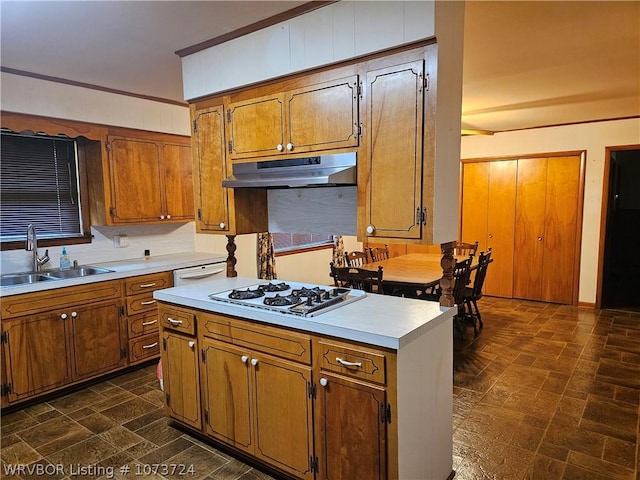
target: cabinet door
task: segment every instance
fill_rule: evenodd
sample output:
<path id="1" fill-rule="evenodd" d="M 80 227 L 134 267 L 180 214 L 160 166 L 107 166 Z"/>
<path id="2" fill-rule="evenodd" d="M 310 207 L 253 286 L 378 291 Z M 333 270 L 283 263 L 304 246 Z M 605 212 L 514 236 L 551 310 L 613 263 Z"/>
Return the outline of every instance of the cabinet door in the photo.
<path id="1" fill-rule="evenodd" d="M 68 318 L 72 326 L 74 368 L 76 379 L 92 376 L 124 366 L 126 359 L 126 348 L 124 328 L 120 315 L 120 302 L 105 302 L 99 304 L 76 308 L 67 309 Z"/>
<path id="2" fill-rule="evenodd" d="M 67 321 L 58 314 L 51 314 L 47 313 L 3 321 L 3 332 L 6 336 L 3 350 L 7 372 L 7 381 L 11 387 L 8 397 L 9 402 L 17 401 L 68 383 L 71 379 L 71 371 L 68 354 L 70 349 L 67 333 Z"/>
<path id="3" fill-rule="evenodd" d="M 228 109 L 228 148 L 230 159 L 236 159 L 275 155 L 285 152 L 284 144 L 285 139 L 284 94 L 276 94 L 229 104 Z"/>
<path id="4" fill-rule="evenodd" d="M 250 352 L 224 343 L 204 338 L 202 341 L 203 359 L 202 383 L 204 407 L 206 413 L 205 422 L 205 433 L 211 436 L 242 450 L 253 453 L 253 428 L 252 419 L 254 407 L 251 402 L 252 390 L 252 371 L 250 367 Z"/>
<path id="5" fill-rule="evenodd" d="M 117 223 L 132 223 L 144 221 L 160 221 L 163 214 L 163 208 L 161 154 L 159 145 L 152 141 L 137 140 L 110 136 L 107 141 L 107 147 L 109 151 L 109 163 L 111 178 L 111 210 L 112 220 Z"/>
<path id="6" fill-rule="evenodd" d="M 349 77 L 310 86 L 287 92 L 286 102 L 289 130 L 288 141 L 284 150 L 296 153 L 358 146 L 358 75 Z"/>
<path id="7" fill-rule="evenodd" d="M 386 424 L 382 419 L 386 410 L 386 391 L 382 388 L 332 375 L 322 374 L 318 391 L 318 398 L 321 411 L 319 426 L 319 439 L 322 456 L 319 460 L 319 479 L 348 479 L 369 480 L 386 479 Z"/>
<path id="8" fill-rule="evenodd" d="M 166 408 L 169 415 L 174 418 L 197 429 L 201 429 L 201 419 L 198 352 L 196 337 L 189 337 L 171 332 L 164 331 L 162 335 L 162 348 L 161 352 L 162 360 L 163 380 Z"/>
<path id="9" fill-rule="evenodd" d="M 209 231 L 227 233 L 230 227 L 229 214 L 231 190 L 222 187 L 222 182 L 227 175 L 227 171 L 224 140 L 224 110 L 222 105 L 214 107 L 192 110 L 194 129 L 192 140 L 192 149 L 195 181 L 194 186 L 197 212 L 196 221 L 197 232 Z"/>
<path id="10" fill-rule="evenodd" d="M 375 242 L 375 237 L 422 239 L 422 173 L 424 60 L 417 61 L 366 72 L 365 109 L 364 158 L 359 159 L 358 180 L 360 203 L 365 206 L 365 222 L 359 233 L 370 241 Z"/>
<path id="11" fill-rule="evenodd" d="M 250 361 L 255 377 L 255 431 L 256 435 L 255 456 L 283 470 L 292 474 L 297 478 L 314 479 L 309 459 L 313 456 L 313 426 L 312 403 L 309 393 L 311 382 L 311 368 L 261 354 L 253 354 Z"/>
<path id="12" fill-rule="evenodd" d="M 191 150 L 189 146 L 176 144 L 165 144 L 163 147 L 163 157 L 165 188 L 165 202 L 166 208 L 164 213 L 167 220 L 193 220 L 194 216 L 193 173 L 193 168 L 191 156 Z"/>

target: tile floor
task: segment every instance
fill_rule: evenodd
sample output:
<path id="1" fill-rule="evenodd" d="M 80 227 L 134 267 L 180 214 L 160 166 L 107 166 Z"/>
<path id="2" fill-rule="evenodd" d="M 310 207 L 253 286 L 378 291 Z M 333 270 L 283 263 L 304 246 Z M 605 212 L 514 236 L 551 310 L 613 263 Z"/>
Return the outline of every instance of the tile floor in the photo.
<path id="1" fill-rule="evenodd" d="M 480 301 L 486 327 L 476 339 L 469 328 L 467 339 L 455 341 L 454 366 L 454 466 L 457 480 L 640 479 L 640 314 L 597 310 L 505 299 L 485 298 Z M 79 391 L 4 415 L 1 420 L 0 477 L 8 479 L 44 477 L 37 472 L 9 475 L 6 467 L 17 464 L 39 465 L 47 478 L 62 478 L 74 472 L 81 479 L 110 477 L 111 467 L 116 478 L 165 478 L 266 480 L 272 478 L 171 427 L 161 411 L 162 395 L 157 386 L 154 365 L 101 382 Z M 193 464 L 193 475 L 147 475 L 150 464 Z M 56 465 L 64 465 L 65 471 L 55 474 Z M 90 465 L 94 471 L 78 470 Z M 123 466 L 131 467 L 125 476 Z"/>

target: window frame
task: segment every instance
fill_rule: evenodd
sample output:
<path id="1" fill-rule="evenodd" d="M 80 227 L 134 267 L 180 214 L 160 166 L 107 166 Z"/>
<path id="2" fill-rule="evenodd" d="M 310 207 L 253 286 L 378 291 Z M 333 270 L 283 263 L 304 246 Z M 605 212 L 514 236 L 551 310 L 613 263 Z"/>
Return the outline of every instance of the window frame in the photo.
<path id="1" fill-rule="evenodd" d="M 275 247 L 276 242 L 274 238 L 274 256 L 276 257 L 289 255 L 302 253 L 326 249 L 333 248 L 334 243 L 334 239 L 332 238 L 331 242 L 324 243 L 304 244 L 298 245 L 286 250 L 280 250 L 276 251 Z M 296 235 L 296 233 L 276 232 L 272 232 L 272 235 L 282 234 L 287 235 Z M 332 234 L 322 234 L 333 237 L 335 236 Z"/>
<path id="2" fill-rule="evenodd" d="M 80 204 L 80 214 L 82 229 L 83 230 L 79 236 L 72 237 L 44 238 L 38 238 L 38 247 L 48 247 L 91 243 L 92 239 L 90 220 L 89 189 L 89 185 L 87 171 L 87 157 L 86 153 L 88 140 L 83 137 L 77 137 L 73 139 L 77 142 L 78 193 Z M 25 228 L 25 240 L 18 240 L 2 241 L 0 238 L 0 251 L 19 250 L 25 248 L 26 234 Z M 24 133 L 22 132 L 16 132 L 12 130 L 13 133 Z"/>

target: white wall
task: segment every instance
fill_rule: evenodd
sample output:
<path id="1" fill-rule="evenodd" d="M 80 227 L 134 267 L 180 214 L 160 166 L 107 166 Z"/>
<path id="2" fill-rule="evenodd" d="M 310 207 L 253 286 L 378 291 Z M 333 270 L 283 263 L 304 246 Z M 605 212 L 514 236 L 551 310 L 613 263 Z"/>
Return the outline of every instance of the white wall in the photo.
<path id="1" fill-rule="evenodd" d="M 1 73 L 1 91 L 0 104 L 3 111 L 7 111 L 87 122 L 184 135 L 190 135 L 189 108 L 137 98 L 11 74 Z M 145 249 L 149 249 L 152 255 L 168 254 L 194 251 L 194 241 L 195 231 L 194 222 L 184 224 L 128 226 L 124 227 L 92 227 L 93 239 L 91 244 L 74 245 L 68 246 L 68 252 L 72 261 L 77 259 L 80 264 L 104 262 L 114 260 L 142 258 Z M 0 268 L 4 273 L 30 270 L 31 253 L 21 249 L 0 252 Z M 51 260 L 44 268 L 57 267 L 62 247 L 53 247 L 48 249 Z M 128 235 L 130 246 L 123 248 L 113 248 L 113 235 Z M 43 256 L 45 249 L 41 247 L 38 252 Z"/>
<path id="2" fill-rule="evenodd" d="M 474 158 L 512 156 L 582 150 L 586 151 L 586 167 L 579 288 L 579 303 L 594 304 L 596 300 L 597 278 L 602 201 L 605 154 L 606 147 L 640 144 L 640 119 L 621 120 L 555 127 L 500 133 L 490 136 L 463 137 L 461 144 L 461 158 Z"/>

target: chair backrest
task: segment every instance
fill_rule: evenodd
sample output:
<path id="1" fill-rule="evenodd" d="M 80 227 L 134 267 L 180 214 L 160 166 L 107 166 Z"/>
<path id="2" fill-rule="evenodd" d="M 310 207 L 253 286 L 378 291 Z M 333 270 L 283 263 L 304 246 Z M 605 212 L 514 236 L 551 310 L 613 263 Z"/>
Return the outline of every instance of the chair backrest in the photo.
<path id="1" fill-rule="evenodd" d="M 389 256 L 389 252 L 388 245 L 384 245 L 384 247 L 369 247 L 368 249 L 370 258 L 372 262 L 376 262 L 388 259 L 390 255 Z"/>
<path id="2" fill-rule="evenodd" d="M 478 268 L 476 269 L 473 287 L 473 293 L 474 297 L 478 298 L 482 295 L 482 291 L 483 285 L 486 275 L 489 263 L 493 260 L 491 259 L 492 251 L 491 246 L 490 246 L 486 254 L 482 251 L 478 259 Z"/>
<path id="3" fill-rule="evenodd" d="M 453 273 L 454 283 L 452 295 L 456 304 L 461 305 L 464 301 L 465 291 L 465 287 L 469 284 L 471 272 L 471 265 L 473 257 L 471 254 L 467 259 L 456 262 Z"/>
<path id="4" fill-rule="evenodd" d="M 361 290 L 368 292 L 381 292 L 381 286 L 383 275 L 383 269 L 380 265 L 377 270 L 370 270 L 353 267 L 336 267 L 331 261 L 330 267 L 336 286 L 348 287 Z"/>
<path id="5" fill-rule="evenodd" d="M 346 265 L 350 267 L 358 267 L 366 263 L 368 263 L 369 259 L 367 253 L 364 251 L 354 251 L 352 252 L 345 252 L 345 257 Z"/>
<path id="6" fill-rule="evenodd" d="M 474 243 L 468 243 L 459 241 L 455 243 L 454 250 L 454 255 L 462 257 L 470 255 L 475 255 L 477 251 L 478 247 L 478 240 Z"/>

